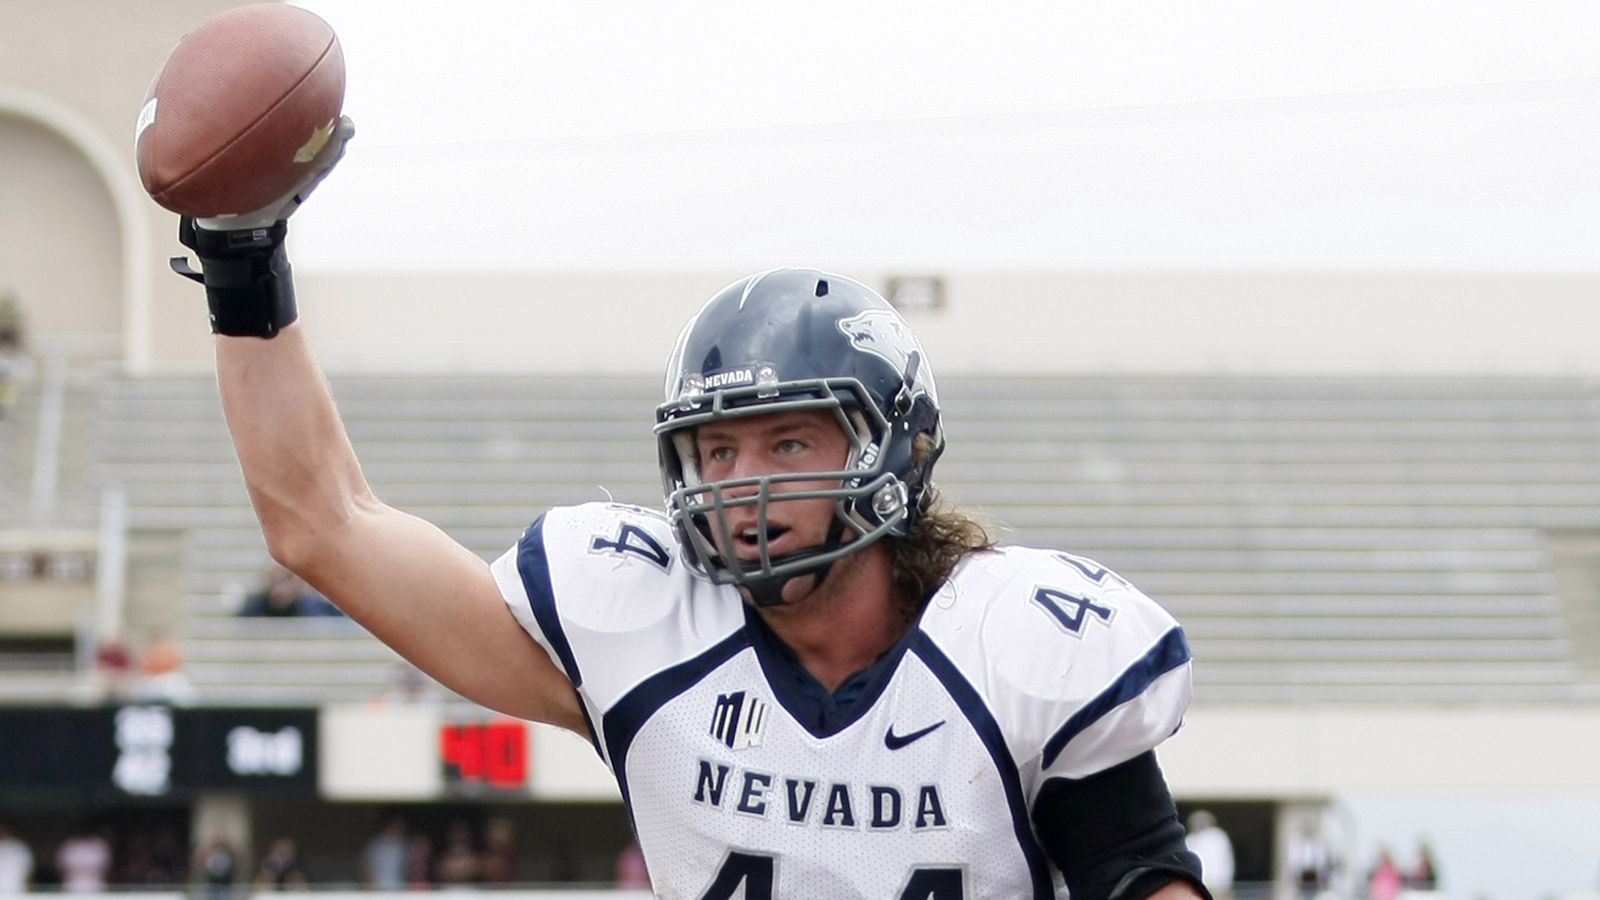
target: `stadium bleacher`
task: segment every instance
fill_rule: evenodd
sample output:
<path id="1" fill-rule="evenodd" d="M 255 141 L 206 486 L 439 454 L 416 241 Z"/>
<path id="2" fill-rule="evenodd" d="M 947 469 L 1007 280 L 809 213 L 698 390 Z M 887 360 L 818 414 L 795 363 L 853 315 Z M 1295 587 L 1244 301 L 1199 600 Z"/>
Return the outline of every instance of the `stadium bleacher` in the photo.
<path id="1" fill-rule="evenodd" d="M 1574 629 L 1593 627 L 1566 607 L 1555 580 L 1551 535 L 1600 532 L 1600 390 L 1582 379 L 1037 377 L 947 378 L 942 395 L 951 447 L 939 469 L 945 494 L 1004 526 L 1004 541 L 1062 548 L 1117 569 L 1180 616 L 1195 646 L 1198 702 L 1552 702 L 1600 699 L 1600 676 L 1575 649 Z M 351 378 L 332 382 L 347 428 L 380 497 L 432 520 L 486 558 L 502 552 L 536 513 L 549 505 L 605 498 L 660 503 L 649 417 L 658 392 L 651 378 Z M 380 695 L 394 675 L 394 655 L 347 620 L 239 620 L 233 606 L 267 561 L 209 377 L 104 380 L 98 404 L 98 479 L 127 491 L 130 527 L 181 533 L 187 670 L 207 697 L 239 702 L 360 700 Z"/>

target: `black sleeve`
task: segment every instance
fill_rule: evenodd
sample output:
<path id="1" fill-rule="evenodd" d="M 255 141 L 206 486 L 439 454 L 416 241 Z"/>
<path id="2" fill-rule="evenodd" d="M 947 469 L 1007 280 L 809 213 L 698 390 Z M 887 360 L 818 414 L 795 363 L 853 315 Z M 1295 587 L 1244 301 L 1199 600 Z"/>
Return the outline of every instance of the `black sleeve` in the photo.
<path id="1" fill-rule="evenodd" d="M 1044 849 L 1063 874 L 1073 900 L 1141 900 L 1174 880 L 1188 881 L 1203 897 L 1210 898 L 1200 879 L 1200 860 L 1185 848 L 1185 831 L 1152 750 L 1131 760 L 1083 779 L 1051 778 L 1042 787 L 1032 811 L 1033 824 Z"/>

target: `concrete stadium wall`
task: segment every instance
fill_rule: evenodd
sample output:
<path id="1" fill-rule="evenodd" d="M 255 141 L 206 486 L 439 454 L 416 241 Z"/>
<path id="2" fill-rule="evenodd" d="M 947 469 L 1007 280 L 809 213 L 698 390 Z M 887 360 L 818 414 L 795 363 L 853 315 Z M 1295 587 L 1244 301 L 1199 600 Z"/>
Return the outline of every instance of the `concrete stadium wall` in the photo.
<path id="1" fill-rule="evenodd" d="M 1600 374 L 1600 274 L 1368 272 L 1020 272 L 940 272 L 947 289 L 944 309 L 909 315 L 939 372 L 1429 374 Z M 657 372 L 682 324 L 714 291 L 747 273 L 729 270 L 700 272 L 457 272 L 367 273 L 309 271 L 298 274 L 305 320 L 326 367 L 339 371 L 513 372 Z M 881 289 L 894 272 L 846 272 Z"/>
<path id="2" fill-rule="evenodd" d="M 1179 796 L 1283 797 L 1324 798 L 1345 791 L 1469 789 L 1500 792 L 1559 790 L 1600 792 L 1600 770 L 1593 765 L 1593 748 L 1600 746 L 1600 719 L 1591 708 L 1392 708 L 1321 706 L 1291 707 L 1216 707 L 1194 706 L 1183 729 L 1161 749 L 1162 763 L 1173 789 Z"/>

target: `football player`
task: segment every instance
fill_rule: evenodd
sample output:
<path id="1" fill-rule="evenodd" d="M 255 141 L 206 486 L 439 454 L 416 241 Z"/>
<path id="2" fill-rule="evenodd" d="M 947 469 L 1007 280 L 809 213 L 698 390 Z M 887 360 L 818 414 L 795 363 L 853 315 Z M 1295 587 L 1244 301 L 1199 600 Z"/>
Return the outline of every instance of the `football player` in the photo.
<path id="1" fill-rule="evenodd" d="M 1114 572 L 1069 553 L 994 545 L 979 524 L 940 505 L 930 475 L 945 446 L 933 368 L 902 317 L 870 288 L 846 278 L 801 268 L 761 273 L 720 290 L 683 329 L 670 360 L 655 425 L 666 509 L 599 503 L 545 510 L 502 557 L 487 564 L 428 523 L 381 503 L 369 488 L 299 327 L 283 243 L 287 219 L 337 160 L 353 130 L 346 119 L 303 188 L 255 215 L 182 222 L 180 238 L 198 254 L 217 338 L 219 379 L 229 427 L 272 554 L 437 681 L 491 709 L 564 727 L 588 738 L 615 775 L 660 897 L 999 898 L 1189 898 L 1206 896 L 1153 750 L 1179 727 L 1190 696 L 1190 653 L 1182 631 L 1167 613 Z"/>

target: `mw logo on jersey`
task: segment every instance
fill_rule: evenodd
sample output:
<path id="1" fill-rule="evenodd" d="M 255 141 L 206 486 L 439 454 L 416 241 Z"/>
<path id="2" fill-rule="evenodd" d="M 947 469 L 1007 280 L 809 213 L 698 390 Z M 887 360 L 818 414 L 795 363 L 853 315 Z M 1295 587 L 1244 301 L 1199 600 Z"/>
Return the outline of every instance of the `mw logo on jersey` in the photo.
<path id="1" fill-rule="evenodd" d="M 749 696 L 743 691 L 718 695 L 713 714 L 710 734 L 731 749 L 735 750 L 761 745 L 766 722 L 767 704 L 757 697 Z"/>

